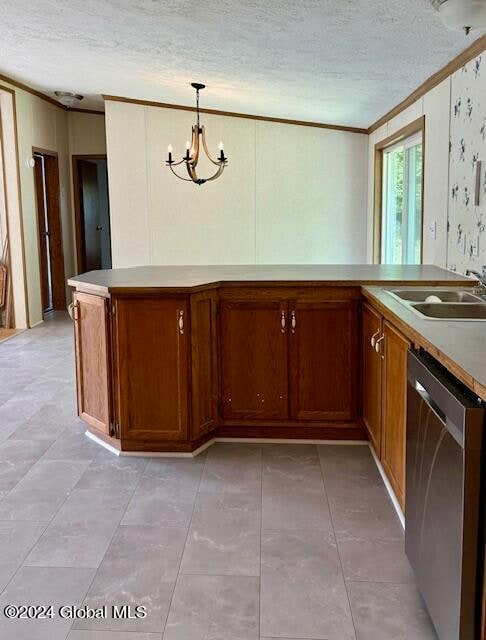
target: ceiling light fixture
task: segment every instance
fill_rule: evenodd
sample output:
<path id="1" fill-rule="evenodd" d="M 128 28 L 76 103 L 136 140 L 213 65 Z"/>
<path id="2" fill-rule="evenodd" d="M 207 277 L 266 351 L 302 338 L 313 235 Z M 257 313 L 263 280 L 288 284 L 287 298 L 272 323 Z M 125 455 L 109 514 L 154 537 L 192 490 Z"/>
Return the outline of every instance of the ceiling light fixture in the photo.
<path id="1" fill-rule="evenodd" d="M 191 181 L 198 185 L 214 180 L 220 176 L 228 162 L 228 158 L 224 154 L 224 147 L 221 141 L 218 146 L 219 152 L 219 156 L 215 161 L 208 151 L 205 135 L 205 127 L 200 125 L 199 98 L 199 91 L 205 88 L 205 84 L 195 83 L 190 84 L 196 91 L 196 106 L 197 120 L 196 124 L 192 126 L 192 135 L 191 142 L 186 141 L 186 152 L 182 159 L 177 162 L 172 159 L 173 146 L 169 144 L 168 149 L 168 158 L 165 163 L 171 170 L 174 175 L 180 179 L 187 181 Z M 196 168 L 198 163 L 201 147 L 209 161 L 218 167 L 215 173 L 209 178 L 199 178 L 196 172 Z M 173 168 L 184 163 L 190 178 L 186 178 L 177 174 Z"/>
<path id="2" fill-rule="evenodd" d="M 71 108 L 76 104 L 82 100 L 84 96 L 83 95 L 68 91 L 54 91 L 55 94 L 59 102 L 66 107 Z"/>
<path id="3" fill-rule="evenodd" d="M 482 29 L 486 29 L 486 0 L 432 0 L 432 4 L 439 14 L 443 22 L 448 28 L 456 30 L 464 30 L 467 36 L 471 30 Z"/>

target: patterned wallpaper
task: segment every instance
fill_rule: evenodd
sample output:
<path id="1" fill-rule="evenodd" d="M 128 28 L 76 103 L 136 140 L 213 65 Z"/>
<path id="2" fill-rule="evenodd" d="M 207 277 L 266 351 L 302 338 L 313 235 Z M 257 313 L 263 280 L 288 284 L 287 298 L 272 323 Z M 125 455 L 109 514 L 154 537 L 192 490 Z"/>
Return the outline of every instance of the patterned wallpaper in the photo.
<path id="1" fill-rule="evenodd" d="M 453 74 L 451 88 L 450 149 L 449 174 L 448 267 L 464 274 L 467 268 L 479 271 L 486 262 L 486 52 Z M 475 203 L 476 181 L 477 169 L 481 167 L 480 198 L 479 207 Z"/>

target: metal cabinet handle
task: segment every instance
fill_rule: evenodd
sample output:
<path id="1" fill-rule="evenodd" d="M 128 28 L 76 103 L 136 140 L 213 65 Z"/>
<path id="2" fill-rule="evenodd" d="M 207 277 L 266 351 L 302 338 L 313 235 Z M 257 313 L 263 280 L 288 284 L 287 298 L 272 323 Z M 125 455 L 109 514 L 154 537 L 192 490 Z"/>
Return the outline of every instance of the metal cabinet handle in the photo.
<path id="1" fill-rule="evenodd" d="M 373 335 L 371 338 L 370 343 L 373 348 L 375 347 L 376 342 L 376 338 L 379 334 L 380 333 L 380 329 L 378 329 Z"/>
<path id="2" fill-rule="evenodd" d="M 285 333 L 286 327 L 286 316 L 285 311 L 282 310 L 281 313 L 281 332 L 282 334 Z"/>
<path id="3" fill-rule="evenodd" d="M 69 315 L 74 322 L 78 319 L 78 305 L 77 301 L 73 301 L 75 302 L 71 302 L 68 306 L 68 311 Z"/>
<path id="4" fill-rule="evenodd" d="M 382 334 L 375 343 L 375 351 L 379 354 L 380 354 L 382 358 L 384 357 L 381 353 L 381 348 L 380 344 L 385 338 L 384 334 L 383 336 Z"/>
<path id="5" fill-rule="evenodd" d="M 292 310 L 291 313 L 291 330 L 292 334 L 295 334 L 296 326 L 296 314 L 295 310 Z"/>
<path id="6" fill-rule="evenodd" d="M 182 336 L 184 333 L 184 310 L 179 310 L 178 324 L 179 332 Z"/>

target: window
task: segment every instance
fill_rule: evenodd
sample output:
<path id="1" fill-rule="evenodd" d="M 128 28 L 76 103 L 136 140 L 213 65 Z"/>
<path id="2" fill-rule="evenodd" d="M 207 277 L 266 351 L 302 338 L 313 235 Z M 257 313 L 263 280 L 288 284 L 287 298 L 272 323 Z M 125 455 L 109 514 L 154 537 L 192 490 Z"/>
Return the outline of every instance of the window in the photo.
<path id="1" fill-rule="evenodd" d="M 423 120 L 421 119 L 419 132 L 415 126 L 415 133 L 392 141 L 386 141 L 377 146 L 378 160 L 377 190 L 379 190 L 375 212 L 375 220 L 378 226 L 375 245 L 375 258 L 378 263 L 395 265 L 404 264 L 421 264 L 422 258 L 422 194 L 423 172 Z"/>

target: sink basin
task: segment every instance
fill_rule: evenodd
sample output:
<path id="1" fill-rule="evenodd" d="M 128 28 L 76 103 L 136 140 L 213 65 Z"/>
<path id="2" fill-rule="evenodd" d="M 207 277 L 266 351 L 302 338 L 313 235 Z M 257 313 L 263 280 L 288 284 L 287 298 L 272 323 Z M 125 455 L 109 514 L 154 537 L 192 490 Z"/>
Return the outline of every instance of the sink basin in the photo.
<path id="1" fill-rule="evenodd" d="M 467 303 L 478 303 L 483 301 L 479 297 L 467 291 L 450 289 L 449 290 L 431 289 L 409 289 L 407 290 L 393 290 L 388 292 L 393 295 L 393 296 L 405 301 L 414 302 L 425 302 L 428 297 L 432 295 L 439 297 L 442 302 Z"/>
<path id="2" fill-rule="evenodd" d="M 410 305 L 413 310 L 427 317 L 437 319 L 460 320 L 486 320 L 486 305 L 483 301 L 476 304 L 434 303 L 418 303 Z"/>

